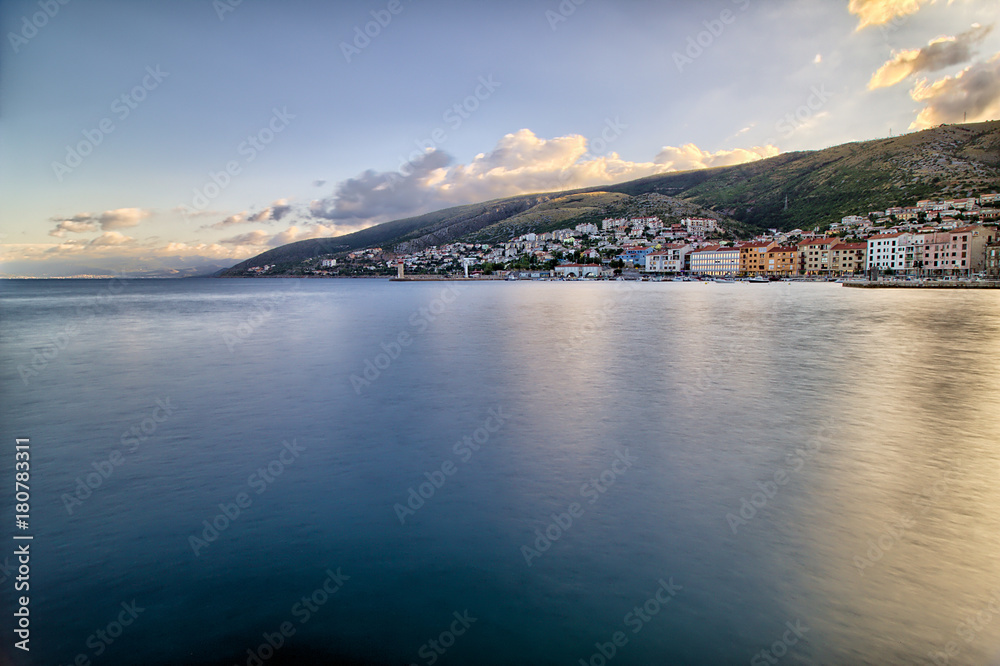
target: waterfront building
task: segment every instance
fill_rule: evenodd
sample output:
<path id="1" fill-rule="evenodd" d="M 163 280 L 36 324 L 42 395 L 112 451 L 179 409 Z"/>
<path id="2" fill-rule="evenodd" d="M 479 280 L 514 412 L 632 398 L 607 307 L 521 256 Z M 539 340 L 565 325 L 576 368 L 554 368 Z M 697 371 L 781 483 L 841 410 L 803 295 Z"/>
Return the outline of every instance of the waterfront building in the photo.
<path id="1" fill-rule="evenodd" d="M 739 260 L 740 252 L 738 248 L 716 246 L 702 248 L 690 253 L 690 270 L 692 274 L 716 277 L 733 277 L 739 272 Z"/>
<path id="2" fill-rule="evenodd" d="M 850 275 L 864 272 L 866 265 L 865 259 L 867 248 L 867 243 L 838 243 L 830 249 L 830 274 L 838 276 Z"/>
<path id="3" fill-rule="evenodd" d="M 872 236 L 867 240 L 866 257 L 866 268 L 867 272 L 876 271 L 882 272 L 889 271 L 901 271 L 905 269 L 906 245 L 909 239 L 906 233 L 891 233 Z"/>
<path id="4" fill-rule="evenodd" d="M 554 270 L 556 276 L 577 278 L 588 277 L 601 277 L 603 269 L 602 265 L 565 264 L 564 265 L 556 266 Z"/>
<path id="5" fill-rule="evenodd" d="M 799 252 L 798 247 L 776 246 L 766 250 L 766 268 L 765 272 L 767 276 L 784 277 L 796 275 L 799 271 Z"/>
<path id="6" fill-rule="evenodd" d="M 686 269 L 686 261 L 691 248 L 690 244 L 676 243 L 666 245 L 659 251 L 650 253 L 646 257 L 646 264 L 645 268 L 646 272 L 659 273 L 683 273 Z"/>
<path id="7" fill-rule="evenodd" d="M 1000 280 L 1000 242 L 996 240 L 986 245 L 986 274 L 989 279 L 996 280 Z"/>
<path id="8" fill-rule="evenodd" d="M 800 269 L 804 271 L 806 275 L 815 275 L 830 274 L 830 249 L 841 241 L 837 238 L 815 238 L 798 242 L 800 256 Z"/>
<path id="9" fill-rule="evenodd" d="M 742 244 L 738 246 L 740 251 L 739 260 L 739 274 L 744 275 L 761 275 L 765 273 L 766 269 L 766 251 L 778 245 L 775 241 L 761 241 Z"/>

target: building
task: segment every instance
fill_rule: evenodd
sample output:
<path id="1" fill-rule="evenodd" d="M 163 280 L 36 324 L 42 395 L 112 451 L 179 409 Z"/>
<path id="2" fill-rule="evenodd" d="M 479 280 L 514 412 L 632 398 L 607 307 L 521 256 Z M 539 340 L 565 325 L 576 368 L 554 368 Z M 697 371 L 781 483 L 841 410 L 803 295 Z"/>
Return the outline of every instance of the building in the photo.
<path id="1" fill-rule="evenodd" d="M 838 238 L 815 238 L 798 242 L 800 256 L 800 269 L 804 271 L 806 275 L 816 275 L 829 274 L 831 269 L 830 262 L 830 252 L 833 246 L 840 242 Z"/>
<path id="2" fill-rule="evenodd" d="M 950 271 L 951 264 L 950 253 L 951 237 L 949 233 L 935 232 L 929 232 L 921 235 L 922 239 L 921 255 L 919 259 L 919 265 L 915 265 L 917 275 L 941 276 Z"/>
<path id="3" fill-rule="evenodd" d="M 697 237 L 705 237 L 710 233 L 717 232 L 719 228 L 716 220 L 705 218 L 686 218 L 681 221 L 686 227 L 688 234 Z"/>
<path id="4" fill-rule="evenodd" d="M 646 272 L 659 273 L 681 273 L 685 271 L 687 267 L 687 260 L 688 254 L 691 248 L 688 244 L 677 243 L 664 246 L 660 251 L 650 253 L 646 257 Z"/>
<path id="5" fill-rule="evenodd" d="M 989 279 L 1000 280 L 1000 242 L 995 241 L 986 245 L 986 274 Z"/>
<path id="6" fill-rule="evenodd" d="M 838 243 L 832 247 L 830 251 L 829 270 L 832 275 L 840 276 L 864 273 L 866 266 L 865 258 L 867 250 L 867 243 L 850 244 L 846 243 Z"/>
<path id="7" fill-rule="evenodd" d="M 321 261 L 321 267 L 326 268 L 331 268 L 337 266 L 337 259 L 326 259 Z"/>
<path id="8" fill-rule="evenodd" d="M 895 272 L 905 270 L 905 263 L 906 245 L 910 239 L 907 233 L 893 233 L 873 236 L 867 239 L 866 258 L 866 272 Z"/>
<path id="9" fill-rule="evenodd" d="M 653 247 L 630 247 L 625 249 L 625 251 L 617 257 L 626 264 L 630 263 L 634 266 L 641 267 L 645 266 L 645 259 L 647 255 L 653 251 Z"/>
<path id="10" fill-rule="evenodd" d="M 797 247 L 775 246 L 767 250 L 765 254 L 766 260 L 766 268 L 765 272 L 768 277 L 774 276 L 781 277 L 791 276 L 797 274 L 799 270 L 799 251 Z"/>
<path id="11" fill-rule="evenodd" d="M 743 244 L 738 246 L 740 251 L 739 260 L 739 273 L 742 275 L 761 275 L 765 273 L 766 269 L 766 251 L 778 244 L 773 241 L 769 242 L 755 242 Z"/>
<path id="12" fill-rule="evenodd" d="M 601 265 L 566 264 L 564 265 L 556 266 L 554 270 L 556 276 L 577 278 L 588 277 L 601 277 L 603 269 Z"/>
<path id="13" fill-rule="evenodd" d="M 736 248 L 716 246 L 709 246 L 690 253 L 690 265 L 689 269 L 692 274 L 716 277 L 729 277 L 736 276 L 739 271 L 740 250 Z"/>
<path id="14" fill-rule="evenodd" d="M 997 228 L 978 225 L 973 225 L 949 230 L 951 245 L 951 254 L 949 258 L 952 262 L 951 269 L 955 274 L 970 274 L 984 271 L 986 267 L 986 246 L 997 240 Z"/>

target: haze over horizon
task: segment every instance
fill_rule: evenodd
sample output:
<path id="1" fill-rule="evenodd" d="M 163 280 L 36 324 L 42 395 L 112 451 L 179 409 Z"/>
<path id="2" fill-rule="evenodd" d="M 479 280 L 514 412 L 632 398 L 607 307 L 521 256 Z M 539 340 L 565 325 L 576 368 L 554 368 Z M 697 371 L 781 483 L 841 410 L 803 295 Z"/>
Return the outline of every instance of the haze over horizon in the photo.
<path id="1" fill-rule="evenodd" d="M 573 0 L 476 6 L 453 2 L 382 0 L 344 5 L 295 0 L 279 4 L 252 0 L 116 1 L 14 0 L 0 5 L 4 55 L 0 60 L 0 211 L 1 275 L 62 276 L 102 271 L 228 265 L 291 241 L 336 235 L 454 205 L 520 194 L 616 183 L 657 173 L 735 164 L 790 151 L 814 149 L 949 123 L 1000 119 L 1000 44 L 995 0 L 722 0 L 700 3 Z"/>

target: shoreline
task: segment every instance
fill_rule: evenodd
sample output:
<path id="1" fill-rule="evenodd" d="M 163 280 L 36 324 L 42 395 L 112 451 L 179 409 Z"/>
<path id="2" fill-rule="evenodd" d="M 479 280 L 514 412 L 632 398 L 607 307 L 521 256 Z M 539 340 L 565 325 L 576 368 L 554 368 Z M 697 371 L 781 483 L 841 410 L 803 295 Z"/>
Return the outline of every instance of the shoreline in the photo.
<path id="1" fill-rule="evenodd" d="M 924 282 L 915 281 L 911 282 L 844 282 L 843 286 L 852 288 L 869 289 L 992 289 L 1000 289 L 1000 281 L 963 282 L 959 281 L 930 281 Z"/>

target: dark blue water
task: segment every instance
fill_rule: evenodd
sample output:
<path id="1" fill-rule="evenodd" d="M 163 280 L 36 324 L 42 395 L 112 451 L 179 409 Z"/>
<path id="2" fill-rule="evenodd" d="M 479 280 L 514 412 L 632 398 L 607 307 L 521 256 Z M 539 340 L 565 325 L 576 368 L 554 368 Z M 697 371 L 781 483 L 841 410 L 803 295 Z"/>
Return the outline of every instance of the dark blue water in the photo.
<path id="1" fill-rule="evenodd" d="M 14 577 L 2 581 L 5 630 L 0 655 L 16 664 L 580 664 L 1000 664 L 1000 293 L 871 291 L 828 285 L 393 283 L 382 281 L 180 280 L 176 281 L 4 281 L 0 317 L 3 453 L 0 458 L 6 540 L 0 561 L 15 564 L 13 533 L 30 534 L 30 654 L 13 648 Z M 14 437 L 31 438 L 31 528 L 14 529 Z"/>

